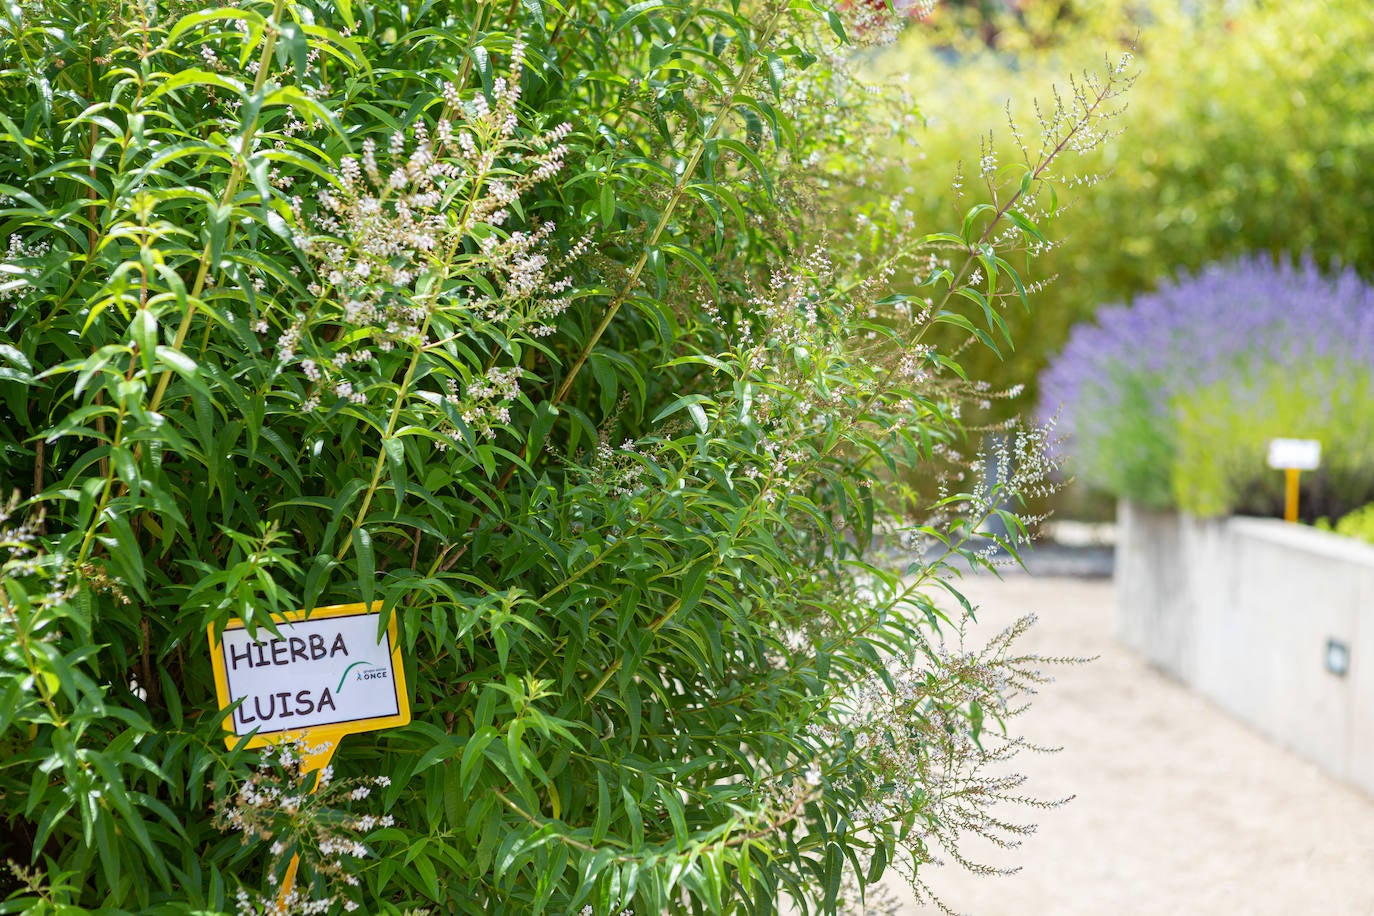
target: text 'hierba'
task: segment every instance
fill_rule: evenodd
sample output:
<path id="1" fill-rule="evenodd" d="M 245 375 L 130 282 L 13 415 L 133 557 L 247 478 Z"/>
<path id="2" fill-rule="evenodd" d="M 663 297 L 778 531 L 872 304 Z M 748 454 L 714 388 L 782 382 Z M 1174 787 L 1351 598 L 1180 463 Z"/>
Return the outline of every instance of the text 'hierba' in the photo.
<path id="1" fill-rule="evenodd" d="M 328 646 L 323 636 L 319 634 L 312 634 L 306 638 L 294 636 L 250 643 L 240 648 L 229 644 L 230 665 L 232 670 L 238 670 L 241 662 L 245 663 L 245 667 L 282 666 L 298 661 L 316 661 L 342 654 L 346 658 L 349 653 L 342 634 L 337 634 Z"/>

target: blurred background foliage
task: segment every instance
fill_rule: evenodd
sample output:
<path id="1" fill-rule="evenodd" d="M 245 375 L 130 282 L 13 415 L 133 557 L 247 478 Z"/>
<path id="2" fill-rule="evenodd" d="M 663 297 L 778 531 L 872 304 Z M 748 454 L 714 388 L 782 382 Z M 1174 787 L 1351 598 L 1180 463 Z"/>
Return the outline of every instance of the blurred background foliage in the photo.
<path id="1" fill-rule="evenodd" d="M 1040 270 L 1065 279 L 1044 291 L 1034 312 L 1008 315 L 1008 321 L 1034 333 L 1016 336 L 1019 353 L 996 370 L 1009 383 L 1034 384 L 1034 375 L 1063 344 L 1069 327 L 1105 304 L 1126 300 L 1181 270 L 1250 251 L 1311 252 L 1320 264 L 1339 260 L 1368 274 L 1374 267 L 1374 192 L 1363 165 L 1374 160 L 1374 64 L 1367 52 L 1374 40 L 1374 18 L 1362 2 L 1200 3 L 1192 13 L 1168 4 L 1133 4 L 1110 0 L 1099 5 L 1048 0 L 1026 0 L 1018 13 L 991 3 L 944 4 L 936 10 L 936 29 L 908 31 L 903 52 L 883 64 L 908 70 L 926 118 L 921 155 L 888 179 L 894 188 L 910 185 L 932 221 L 949 216 L 950 162 L 964 160 L 1008 105 L 1016 121 L 1034 124 L 1034 94 L 1059 76 L 1135 41 L 1142 73 L 1129 108 L 1119 122 L 1131 140 L 1090 154 L 1110 180 L 1092 194 L 1070 199 L 1057 227 L 1065 240 L 1113 239 L 1109 245 L 1069 244 L 1045 255 Z"/>
<path id="2" fill-rule="evenodd" d="M 877 65 L 907 75 L 926 121 L 917 156 L 886 179 L 889 193 L 910 189 L 909 204 L 925 222 L 949 221 L 952 207 L 950 162 L 963 160 L 966 175 L 977 172 L 969 157 L 992 124 L 1003 124 L 992 140 L 1004 153 L 1011 148 L 1007 112 L 1022 130 L 1034 128 L 1040 88 L 1104 56 L 1134 45 L 1141 73 L 1128 107 L 1116 123 L 1128 137 L 1068 163 L 1077 172 L 1096 172 L 1106 179 L 1091 192 L 1066 197 L 1054 247 L 1040 256 L 1036 274 L 1058 278 L 1036 297 L 1033 310 L 1010 309 L 1005 316 L 1017 349 L 1004 360 L 978 347 L 964 356 L 970 374 L 1004 388 L 1026 385 L 1028 400 L 1037 399 L 1037 376 L 1064 345 L 1072 326 L 1091 317 L 1099 307 L 1126 302 L 1184 271 L 1260 251 L 1285 258 L 1309 255 L 1320 267 L 1350 266 L 1367 279 L 1374 273 L 1374 185 L 1367 179 L 1374 146 L 1374 14 L 1364 0 L 1138 2 L 1098 0 L 951 0 L 938 6 L 931 29 L 908 30 L 902 49 Z M 1085 499 L 1081 488 L 1071 488 L 1060 500 L 1061 513 L 1110 513 L 1107 501 Z M 999 419 L 1025 408 L 1025 400 L 991 400 L 988 413 Z M 960 209 L 977 202 L 978 182 L 966 182 Z"/>

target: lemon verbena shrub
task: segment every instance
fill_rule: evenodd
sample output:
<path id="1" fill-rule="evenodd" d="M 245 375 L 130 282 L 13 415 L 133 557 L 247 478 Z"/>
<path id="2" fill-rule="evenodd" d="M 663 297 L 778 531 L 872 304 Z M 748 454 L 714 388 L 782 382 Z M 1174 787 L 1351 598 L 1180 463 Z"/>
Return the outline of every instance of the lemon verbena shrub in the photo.
<path id="1" fill-rule="evenodd" d="M 1007 724 L 1043 674 L 1011 646 L 1020 626 L 985 647 L 962 648 L 954 559 L 987 560 L 975 535 L 990 514 L 1022 532 L 1007 506 L 1046 472 L 1034 430 L 1010 436 L 1000 471 L 968 458 L 959 406 L 989 395 L 929 333 L 939 323 L 1003 348 L 1001 309 L 1024 298 L 1023 262 L 1055 211 L 1051 162 L 1097 139 L 1127 78 L 1117 66 L 1075 85 L 1019 164 L 983 169 L 992 197 L 948 233 L 917 226 L 901 201 L 872 206 L 847 222 L 832 202 L 912 126 L 910 103 L 864 81 L 847 46 L 879 42 L 896 27 L 872 6 L 765 0 L 719 8 L 669 0 L 604 4 L 262 0 L 204 5 L 172 0 L 0 4 L 0 418 L 0 486 L 13 495 L 0 523 L 0 856 L 9 861 L 0 912 L 204 912 L 773 913 L 789 898 L 808 912 L 858 912 L 891 865 L 924 896 L 923 870 L 973 832 L 1011 843 L 1025 830 L 992 810 L 1020 797 L 1019 778 L 985 768 L 1025 746 Z M 398 623 L 415 720 L 407 727 L 348 738 L 313 796 L 301 785 L 301 748 L 226 749 L 205 633 L 235 617 L 266 627 L 287 611 L 374 600 Z M 927 499 L 906 485 L 914 473 L 945 482 Z M 916 274 L 920 296 L 891 295 L 893 278 Z M 302 860 L 294 891 L 278 901 L 292 855 Z"/>

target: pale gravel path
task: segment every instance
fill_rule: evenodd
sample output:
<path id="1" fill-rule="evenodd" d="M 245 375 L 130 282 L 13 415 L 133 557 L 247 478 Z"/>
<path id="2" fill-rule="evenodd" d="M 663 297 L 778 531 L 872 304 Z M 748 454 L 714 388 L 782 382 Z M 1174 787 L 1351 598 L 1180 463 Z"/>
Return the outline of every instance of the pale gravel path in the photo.
<path id="1" fill-rule="evenodd" d="M 978 878 L 951 866 L 929 872 L 930 883 L 955 910 L 979 916 L 1076 916 L 1080 914 L 1250 916 L 1374 916 L 1374 798 L 1339 782 L 1156 671 L 1114 641 L 1111 582 L 1010 576 L 1004 582 L 985 575 L 964 580 L 965 592 L 982 606 L 981 624 L 1000 628 L 1026 610 L 1037 611 L 1041 620 L 1027 637 L 1025 647 L 1046 655 L 1101 655 L 1090 665 L 1062 670 L 1022 720 L 1021 731 L 1037 742 L 1064 746 L 1060 754 L 1022 758 L 1015 767 L 1030 776 L 1029 791 L 1042 797 L 1075 794 L 1078 798 L 1059 810 L 1033 813 L 1040 830 L 1012 854 L 977 851 L 983 861 L 1023 866 L 1019 875 Z M 934 910 L 909 903 L 902 913 L 924 916 Z"/>

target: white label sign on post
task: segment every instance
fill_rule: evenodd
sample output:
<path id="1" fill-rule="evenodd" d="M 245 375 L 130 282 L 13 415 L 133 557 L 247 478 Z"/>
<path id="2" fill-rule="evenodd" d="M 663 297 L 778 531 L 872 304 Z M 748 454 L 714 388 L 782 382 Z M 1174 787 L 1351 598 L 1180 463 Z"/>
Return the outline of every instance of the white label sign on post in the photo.
<path id="1" fill-rule="evenodd" d="M 294 613 L 276 624 L 278 636 L 259 626 L 251 636 L 241 620 L 231 621 L 213 647 L 212 657 L 221 709 L 237 705 L 226 724 L 228 742 L 254 734 L 250 747 L 294 733 L 337 736 L 407 724 L 410 720 L 409 703 L 394 622 L 378 636 L 380 621 L 377 610 L 360 604 L 316 609 L 309 617 Z"/>
<path id="2" fill-rule="evenodd" d="M 1273 469 L 1310 470 L 1318 469 L 1320 463 L 1321 443 L 1317 440 L 1277 438 L 1269 441 L 1268 448 L 1268 465 Z"/>

